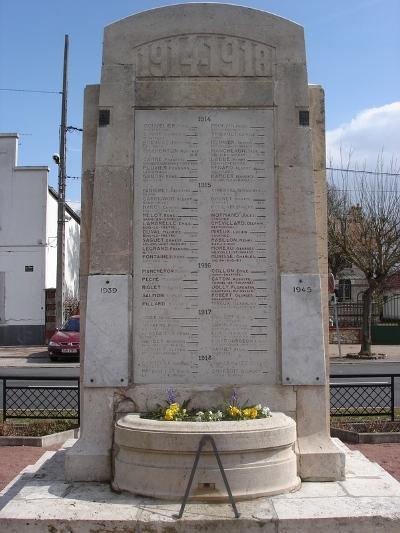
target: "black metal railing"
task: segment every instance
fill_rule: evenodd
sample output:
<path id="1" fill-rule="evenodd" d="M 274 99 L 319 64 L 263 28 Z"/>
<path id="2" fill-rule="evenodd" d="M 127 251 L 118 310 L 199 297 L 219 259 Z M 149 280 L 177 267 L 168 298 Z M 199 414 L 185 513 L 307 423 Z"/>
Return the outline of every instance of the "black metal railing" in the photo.
<path id="1" fill-rule="evenodd" d="M 44 377 L 0 376 L 0 381 L 2 384 L 2 415 L 3 421 L 14 418 L 57 419 L 77 419 L 80 424 L 80 389 L 79 378 Z M 73 385 L 69 385 L 72 381 Z"/>
<path id="2" fill-rule="evenodd" d="M 330 379 L 342 379 L 347 381 L 330 383 L 330 412 L 331 416 L 351 417 L 364 416 L 390 416 L 391 420 L 395 420 L 395 379 L 400 377 L 400 374 L 390 374 L 379 373 L 375 374 L 331 374 Z M 368 378 L 374 381 L 354 381 L 361 378 Z"/>
<path id="3" fill-rule="evenodd" d="M 0 382 L 2 386 L 2 415 L 3 421 L 13 418 L 62 419 L 77 419 L 80 423 L 80 387 L 79 378 L 43 377 L 0 376 Z M 330 379 L 346 380 L 345 381 L 330 383 L 330 416 L 350 417 L 365 416 L 390 416 L 391 420 L 395 420 L 395 379 L 400 378 L 400 374 L 381 373 L 373 374 L 331 374 Z M 354 381 L 361 378 L 368 378 L 372 381 Z"/>
<path id="4" fill-rule="evenodd" d="M 329 312 L 331 320 L 335 321 L 337 314 L 337 318 L 339 327 L 361 327 L 363 320 L 363 304 L 362 299 L 363 293 L 359 293 L 358 302 L 338 301 L 335 305 L 332 301 L 329 305 Z M 376 302 L 372 302 L 371 315 L 371 324 L 400 324 L 400 295 L 383 296 L 381 303 Z"/>
<path id="5" fill-rule="evenodd" d="M 331 320 L 335 321 L 337 312 L 338 327 L 359 327 L 362 325 L 363 317 L 363 304 L 359 302 L 358 303 L 348 302 L 339 302 L 336 304 L 329 304 L 329 312 Z M 375 324 L 379 323 L 380 319 L 379 307 L 374 302 L 372 306 L 371 323 Z"/>

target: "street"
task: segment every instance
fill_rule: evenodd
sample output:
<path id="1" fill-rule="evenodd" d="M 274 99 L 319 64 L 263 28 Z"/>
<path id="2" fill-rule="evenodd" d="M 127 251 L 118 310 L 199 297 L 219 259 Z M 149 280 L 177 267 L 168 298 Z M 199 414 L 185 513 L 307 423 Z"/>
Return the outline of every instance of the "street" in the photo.
<path id="1" fill-rule="evenodd" d="M 16 347 L 10 348 L 0 347 L 0 409 L 3 404 L 3 384 L 2 377 L 17 378 L 7 384 L 19 387 L 36 386 L 61 387 L 75 387 L 77 382 L 73 378 L 80 378 L 80 366 L 79 361 L 69 361 L 51 362 L 49 358 L 45 347 Z M 355 377 L 345 378 L 335 377 L 330 379 L 331 384 L 348 382 L 377 383 L 390 383 L 390 378 L 384 377 L 390 374 L 400 374 L 400 363 L 399 358 L 382 360 L 364 361 L 333 358 L 330 365 L 330 374 L 337 376 L 345 375 L 370 374 L 372 377 Z M 394 379 L 394 390 L 395 406 L 400 408 L 400 376 Z M 31 408 L 38 407 L 43 400 L 43 394 L 40 401 L 32 390 L 31 394 L 32 402 Z M 68 400 L 62 400 L 61 406 L 68 407 Z M 385 376 L 376 377 L 377 374 L 385 374 Z M 66 381 L 58 381 L 63 377 Z M 38 378 L 24 380 L 23 378 Z M 46 378 L 55 378 L 48 381 Z"/>
<path id="2" fill-rule="evenodd" d="M 394 407 L 400 407 L 400 362 L 388 362 L 384 360 L 375 360 L 377 361 L 358 362 L 345 362 L 331 363 L 330 374 L 335 376 L 342 375 L 349 375 L 370 374 L 371 377 L 350 377 L 343 378 L 335 377 L 330 379 L 331 385 L 337 383 L 355 382 L 359 383 L 390 384 L 391 380 L 386 374 L 399 374 L 399 376 L 394 378 Z M 357 390 L 346 388 L 346 395 L 352 397 Z M 379 402 L 369 400 L 367 404 L 371 407 L 379 407 Z M 364 396 L 370 397 L 373 393 L 373 389 L 364 389 Z M 349 407 L 353 405 L 349 402 L 344 402 L 343 407 Z M 380 377 L 379 374 L 385 374 Z"/>
<path id="3" fill-rule="evenodd" d="M 78 360 L 70 361 L 50 362 L 46 347 L 20 347 L 0 347 L 0 410 L 3 408 L 3 392 L 4 382 L 1 378 L 8 378 L 7 386 L 18 387 L 13 393 L 11 407 L 15 407 L 14 403 L 25 407 L 42 409 L 46 408 L 51 409 L 53 397 L 56 399 L 57 409 L 77 408 L 77 395 L 75 391 L 77 384 L 76 378 L 80 377 L 80 365 Z M 47 389 L 34 389 L 38 386 L 50 387 Z M 29 391 L 20 387 L 32 387 Z M 73 390 L 68 390 L 67 387 L 73 387 Z M 53 388 L 57 386 L 57 392 Z M 29 396 L 29 402 L 26 401 Z M 11 380 L 9 378 L 17 378 Z"/>

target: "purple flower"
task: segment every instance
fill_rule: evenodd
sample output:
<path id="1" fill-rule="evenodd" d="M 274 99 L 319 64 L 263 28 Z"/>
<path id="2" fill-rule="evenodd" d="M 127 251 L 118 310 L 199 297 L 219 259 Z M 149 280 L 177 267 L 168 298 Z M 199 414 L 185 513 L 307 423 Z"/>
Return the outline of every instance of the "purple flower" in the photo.
<path id="1" fill-rule="evenodd" d="M 231 398 L 231 405 L 233 406 L 237 406 L 238 398 L 238 394 L 236 390 L 237 389 L 233 389 L 232 395 Z"/>
<path id="2" fill-rule="evenodd" d="M 175 391 L 171 388 L 169 388 L 167 392 L 167 400 L 168 404 L 172 404 L 176 402 L 176 396 Z"/>

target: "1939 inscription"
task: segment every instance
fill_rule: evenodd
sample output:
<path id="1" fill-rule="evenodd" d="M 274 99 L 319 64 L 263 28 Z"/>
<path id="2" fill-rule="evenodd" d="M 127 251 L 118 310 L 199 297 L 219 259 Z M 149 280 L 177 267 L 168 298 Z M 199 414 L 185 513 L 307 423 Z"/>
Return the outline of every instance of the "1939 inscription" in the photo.
<path id="1" fill-rule="evenodd" d="M 144 44 L 134 50 L 134 61 L 136 65 L 136 77 L 183 76 L 272 76 L 272 48 L 258 42 L 230 36 L 201 34 L 177 36 Z M 209 116 L 200 116 L 197 121 L 202 122 L 211 121 Z"/>
<path id="2" fill-rule="evenodd" d="M 115 287 L 103 287 L 99 289 L 102 294 L 114 294 L 118 292 L 118 289 Z"/>

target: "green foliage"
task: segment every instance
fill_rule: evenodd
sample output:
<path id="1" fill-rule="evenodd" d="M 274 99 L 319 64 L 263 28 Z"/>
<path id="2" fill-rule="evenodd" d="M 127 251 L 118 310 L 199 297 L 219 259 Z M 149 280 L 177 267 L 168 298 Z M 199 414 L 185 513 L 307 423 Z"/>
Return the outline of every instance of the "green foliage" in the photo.
<path id="1" fill-rule="evenodd" d="M 12 421 L 0 422 L 0 436 L 34 436 L 39 437 L 68 430 L 77 428 L 78 426 L 76 420 L 26 420 L 24 421 Z"/>
<path id="2" fill-rule="evenodd" d="M 156 409 L 141 414 L 141 418 L 168 421 L 208 422 L 225 421 L 229 420 L 232 421 L 257 419 L 270 417 L 271 413 L 269 408 L 260 404 L 248 406 L 247 405 L 239 406 L 237 393 L 234 389 L 230 403 L 224 407 L 218 408 L 200 410 L 196 409 L 188 410 L 190 400 L 186 400 L 179 404 L 176 400 L 175 392 L 170 388 L 168 391 L 168 399 L 165 403 L 165 406 L 157 405 Z"/>

